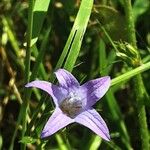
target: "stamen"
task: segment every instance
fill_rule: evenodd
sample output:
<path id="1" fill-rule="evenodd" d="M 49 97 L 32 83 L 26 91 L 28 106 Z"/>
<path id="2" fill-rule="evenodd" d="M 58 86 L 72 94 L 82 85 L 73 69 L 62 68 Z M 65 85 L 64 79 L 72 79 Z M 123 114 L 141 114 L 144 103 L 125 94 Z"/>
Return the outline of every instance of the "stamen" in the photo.
<path id="1" fill-rule="evenodd" d="M 81 111 L 82 107 L 82 103 L 80 99 L 76 96 L 71 93 L 70 95 L 71 96 L 63 100 L 61 104 L 60 105 L 61 110 L 67 115 L 72 118 L 73 118 Z"/>

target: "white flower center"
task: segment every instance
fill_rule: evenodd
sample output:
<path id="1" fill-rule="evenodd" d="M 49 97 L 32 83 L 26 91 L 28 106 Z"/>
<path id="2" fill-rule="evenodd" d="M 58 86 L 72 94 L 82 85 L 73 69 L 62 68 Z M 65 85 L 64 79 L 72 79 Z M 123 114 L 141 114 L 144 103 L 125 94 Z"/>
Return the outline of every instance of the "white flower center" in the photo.
<path id="1" fill-rule="evenodd" d="M 82 103 L 80 97 L 74 93 L 70 93 L 68 97 L 63 100 L 60 105 L 61 110 L 68 116 L 72 118 L 76 116 L 82 109 Z"/>

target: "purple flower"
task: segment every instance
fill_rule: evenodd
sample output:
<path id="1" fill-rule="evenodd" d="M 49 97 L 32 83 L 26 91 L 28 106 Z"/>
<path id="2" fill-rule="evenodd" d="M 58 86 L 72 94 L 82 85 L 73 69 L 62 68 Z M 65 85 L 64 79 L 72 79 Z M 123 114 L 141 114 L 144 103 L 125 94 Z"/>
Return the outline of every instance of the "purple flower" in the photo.
<path id="1" fill-rule="evenodd" d="M 105 122 L 96 110 L 92 108 L 93 105 L 101 98 L 102 98 L 107 91 L 110 86 L 110 77 L 108 76 L 89 81 L 84 84 L 80 86 L 79 82 L 76 79 L 71 73 L 63 69 L 60 69 L 55 72 L 57 78 L 59 82 L 59 86 L 53 84 L 49 82 L 36 80 L 31 82 L 26 85 L 26 87 L 35 87 L 45 91 L 53 98 L 56 107 L 54 112 L 47 122 L 41 134 L 41 138 L 44 138 L 49 136 L 55 133 L 59 130 L 63 128 L 72 123 L 76 122 L 82 125 L 87 127 L 104 139 L 108 141 L 110 140 L 110 138 L 109 131 Z"/>

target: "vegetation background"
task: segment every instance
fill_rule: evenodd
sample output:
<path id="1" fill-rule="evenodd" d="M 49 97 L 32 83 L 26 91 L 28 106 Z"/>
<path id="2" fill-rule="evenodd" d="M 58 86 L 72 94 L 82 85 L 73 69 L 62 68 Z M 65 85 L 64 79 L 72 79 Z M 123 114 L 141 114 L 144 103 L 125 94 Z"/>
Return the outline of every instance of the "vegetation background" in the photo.
<path id="1" fill-rule="evenodd" d="M 63 150 L 96 150 L 100 149 L 109 150 L 149 150 L 150 140 L 149 142 L 150 132 L 150 79 L 150 71 L 145 71 L 150 69 L 150 0 L 144 0 L 66 0 L 1 0 L 0 5 L 0 100 L 0 149 L 4 150 L 37 149 L 41 150 L 47 149 L 54 150 L 58 149 Z M 88 129 L 75 123 L 60 131 L 46 140 L 40 140 L 40 134 L 43 127 L 53 110 L 52 100 L 45 93 L 35 89 L 25 89 L 24 85 L 28 82 L 36 79 L 47 80 L 51 82 L 56 82 L 52 72 L 59 68 L 64 68 L 72 72 L 75 77 L 82 83 L 95 78 L 106 75 L 111 76 L 112 81 L 112 85 L 109 91 L 102 100 L 97 103 L 95 107 L 105 120 L 109 128 L 111 135 L 111 141 L 107 142 L 103 140 Z"/>

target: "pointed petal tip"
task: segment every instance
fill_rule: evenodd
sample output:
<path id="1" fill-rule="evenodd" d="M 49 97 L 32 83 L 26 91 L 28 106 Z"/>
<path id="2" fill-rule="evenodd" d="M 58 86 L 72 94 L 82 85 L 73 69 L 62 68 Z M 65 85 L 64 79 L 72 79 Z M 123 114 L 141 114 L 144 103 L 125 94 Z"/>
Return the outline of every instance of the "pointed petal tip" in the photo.
<path id="1" fill-rule="evenodd" d="M 32 81 L 26 84 L 25 83 L 25 87 L 29 88 L 27 87 L 33 87 L 34 86 L 36 82 L 41 81 L 39 80 L 34 80 L 36 81 Z"/>
<path id="2" fill-rule="evenodd" d="M 88 110 L 81 113 L 75 118 L 75 122 L 79 123 L 79 124 L 83 125 L 88 128 L 92 130 L 92 131 L 103 139 L 107 141 L 110 141 L 110 136 L 108 128 L 104 120 L 103 119 L 98 113 L 95 109 L 90 109 L 92 110 Z"/>
<path id="3" fill-rule="evenodd" d="M 103 78 L 107 79 L 105 80 L 109 82 L 110 82 L 111 79 L 110 76 L 104 76 Z"/>
<path id="4" fill-rule="evenodd" d="M 109 87 L 111 84 L 111 77 L 109 76 L 107 76 L 107 80 L 109 83 Z"/>
<path id="5" fill-rule="evenodd" d="M 42 132 L 40 136 L 41 139 L 44 139 L 46 137 L 43 135 L 46 135 Z"/>
<path id="6" fill-rule="evenodd" d="M 49 136 L 51 136 L 47 134 L 48 131 L 43 130 L 40 137 L 42 138 L 40 139 L 43 139 Z"/>
<path id="7" fill-rule="evenodd" d="M 25 83 L 25 87 L 28 87 L 26 88 L 30 87 L 30 85 L 28 82 L 26 85 Z"/>
<path id="8" fill-rule="evenodd" d="M 65 88 L 66 89 L 70 88 L 71 89 L 74 87 L 79 87 L 80 85 L 76 78 L 71 74 L 72 73 L 67 70 L 63 69 L 59 68 L 61 69 L 59 69 L 54 72 L 59 82 L 59 84 L 60 86 Z"/>
<path id="9" fill-rule="evenodd" d="M 107 137 L 103 138 L 105 140 L 109 142 L 111 139 L 109 134 L 108 132 L 105 136 Z"/>
<path id="10" fill-rule="evenodd" d="M 109 81 L 111 79 L 110 76 L 106 76 L 106 77 Z"/>
<path id="11" fill-rule="evenodd" d="M 105 76 L 101 78 L 105 79 L 103 81 L 104 84 L 107 88 L 106 88 L 107 90 L 105 91 L 107 92 L 108 89 L 107 89 L 108 87 L 109 88 L 111 84 L 111 80 L 110 76 Z"/>
<path id="12" fill-rule="evenodd" d="M 104 139 L 104 140 L 109 142 L 111 139 L 109 132 L 103 132 L 103 135 L 98 134 L 100 133 L 95 133 L 98 135 L 103 139 Z"/>

